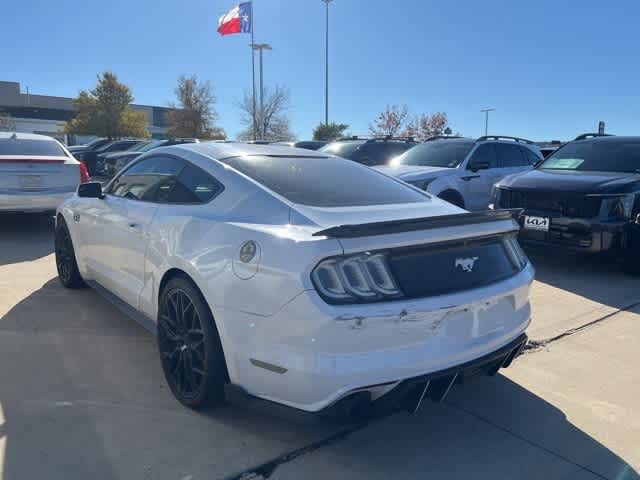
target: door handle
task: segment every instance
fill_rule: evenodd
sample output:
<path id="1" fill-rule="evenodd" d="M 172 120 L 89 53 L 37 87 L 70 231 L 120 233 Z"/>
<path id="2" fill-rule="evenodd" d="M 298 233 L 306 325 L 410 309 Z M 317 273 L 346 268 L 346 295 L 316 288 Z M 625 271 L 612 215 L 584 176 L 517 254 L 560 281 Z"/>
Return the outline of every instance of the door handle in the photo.
<path id="1" fill-rule="evenodd" d="M 469 181 L 475 178 L 480 178 L 480 175 L 472 175 L 468 176 L 464 176 L 460 178 L 465 181 Z"/>
<path id="2" fill-rule="evenodd" d="M 139 230 L 140 226 L 138 223 L 128 223 L 128 227 L 131 229 Z"/>

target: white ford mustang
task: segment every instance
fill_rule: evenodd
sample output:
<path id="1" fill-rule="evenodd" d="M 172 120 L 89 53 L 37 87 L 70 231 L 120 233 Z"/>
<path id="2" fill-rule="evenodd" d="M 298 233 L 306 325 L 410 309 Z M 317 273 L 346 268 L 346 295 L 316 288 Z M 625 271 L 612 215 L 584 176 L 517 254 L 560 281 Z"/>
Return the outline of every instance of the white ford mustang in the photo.
<path id="1" fill-rule="evenodd" d="M 60 281 L 69 288 L 90 284 L 155 332 L 166 381 L 179 401 L 194 409 L 228 398 L 274 402 L 310 412 L 329 413 L 403 406 L 416 410 L 425 398 L 442 399 L 457 380 L 476 373 L 494 374 L 512 361 L 527 338 L 524 333 L 530 321 L 529 291 L 534 271 L 515 240 L 518 227 L 510 211 L 470 213 L 355 162 L 312 151 L 272 146 L 214 143 L 202 143 L 159 148 L 135 160 L 103 189 L 98 183 L 85 184 L 58 209 L 55 248 Z"/>

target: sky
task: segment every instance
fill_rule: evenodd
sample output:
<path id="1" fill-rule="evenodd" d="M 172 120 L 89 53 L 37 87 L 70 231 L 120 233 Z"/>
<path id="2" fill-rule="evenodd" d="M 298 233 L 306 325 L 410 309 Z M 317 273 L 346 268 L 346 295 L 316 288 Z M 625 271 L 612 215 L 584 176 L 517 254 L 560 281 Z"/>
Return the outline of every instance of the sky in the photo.
<path id="1" fill-rule="evenodd" d="M 329 120 L 349 124 L 351 134 L 367 134 L 369 124 L 387 104 L 406 104 L 412 113 L 446 112 L 453 130 L 472 137 L 484 134 L 483 107 L 495 108 L 490 117 L 488 133 L 522 136 L 536 140 L 569 139 L 580 133 L 596 130 L 599 119 L 605 121 L 610 134 L 640 134 L 640 65 L 638 61 L 640 1 L 553 0 L 456 0 L 335 0 L 330 4 L 329 91 Z M 109 69 L 131 88 L 137 104 L 165 105 L 174 100 L 174 90 L 179 74 L 194 74 L 212 84 L 217 100 L 218 122 L 232 139 L 242 130 L 237 103 L 251 84 L 250 34 L 221 37 L 216 31 L 218 17 L 236 4 L 238 0 L 102 0 L 3 0 L 0 10 L 0 80 L 17 81 L 34 94 L 72 96 L 95 85 L 97 73 Z M 312 128 L 324 119 L 324 3 L 319 0 L 253 0 L 255 41 L 270 43 L 274 50 L 264 53 L 265 85 L 284 85 L 290 92 L 289 120 L 299 140 L 311 138 Z"/>

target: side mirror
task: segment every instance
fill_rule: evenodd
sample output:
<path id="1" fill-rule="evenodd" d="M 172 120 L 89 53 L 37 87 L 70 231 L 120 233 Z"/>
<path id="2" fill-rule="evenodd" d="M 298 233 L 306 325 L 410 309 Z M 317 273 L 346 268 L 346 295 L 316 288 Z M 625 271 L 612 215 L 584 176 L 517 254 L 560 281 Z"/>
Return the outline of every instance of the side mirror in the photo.
<path id="1" fill-rule="evenodd" d="M 477 161 L 473 162 L 473 160 L 469 165 L 469 169 L 474 172 L 477 172 L 478 170 L 489 169 L 490 166 L 488 162 Z"/>
<path id="2" fill-rule="evenodd" d="M 97 182 L 89 182 L 78 185 L 77 195 L 82 198 L 97 198 L 101 199 L 105 197 L 102 191 L 102 187 L 101 183 Z"/>

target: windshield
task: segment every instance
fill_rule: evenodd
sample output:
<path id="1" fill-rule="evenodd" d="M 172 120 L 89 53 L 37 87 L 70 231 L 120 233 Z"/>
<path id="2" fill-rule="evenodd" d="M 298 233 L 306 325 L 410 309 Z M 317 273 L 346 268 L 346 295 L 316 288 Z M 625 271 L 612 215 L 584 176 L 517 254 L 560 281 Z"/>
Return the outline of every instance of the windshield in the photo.
<path id="1" fill-rule="evenodd" d="M 166 142 L 160 141 L 151 141 L 153 142 L 148 142 L 143 146 L 140 148 L 136 148 L 136 151 L 143 152 L 149 151 L 150 150 L 161 146 Z"/>
<path id="2" fill-rule="evenodd" d="M 294 203 L 322 207 L 345 207 L 423 202 L 427 199 L 425 195 L 395 180 L 358 163 L 334 157 L 319 156 L 315 157 L 290 157 L 244 156 L 220 160 Z"/>
<path id="3" fill-rule="evenodd" d="M 475 143 L 470 141 L 446 140 L 428 142 L 415 146 L 393 160 L 392 165 L 408 165 L 455 168 L 462 162 Z"/>
<path id="4" fill-rule="evenodd" d="M 619 140 L 614 140 L 570 143 L 559 149 L 547 158 L 539 167 L 540 169 L 557 170 L 592 171 L 640 173 L 640 140 Z"/>
<path id="5" fill-rule="evenodd" d="M 130 151 L 139 151 L 150 143 L 149 141 L 141 141 L 143 142 L 139 142 L 132 145 L 128 148 L 125 150 Z"/>
<path id="6" fill-rule="evenodd" d="M 83 146 L 86 148 L 89 149 L 100 146 L 106 143 L 107 142 L 105 139 L 101 138 L 98 138 L 94 140 Z"/>
<path id="7" fill-rule="evenodd" d="M 350 158 L 359 148 L 364 142 L 360 141 L 355 141 L 351 142 L 335 142 L 324 146 L 317 151 L 321 152 L 331 154 L 339 156 L 346 158 Z"/>

